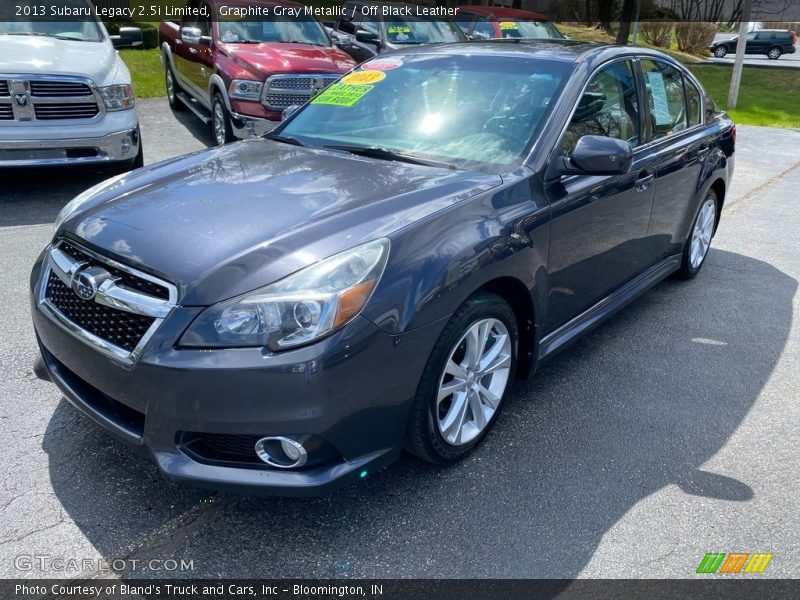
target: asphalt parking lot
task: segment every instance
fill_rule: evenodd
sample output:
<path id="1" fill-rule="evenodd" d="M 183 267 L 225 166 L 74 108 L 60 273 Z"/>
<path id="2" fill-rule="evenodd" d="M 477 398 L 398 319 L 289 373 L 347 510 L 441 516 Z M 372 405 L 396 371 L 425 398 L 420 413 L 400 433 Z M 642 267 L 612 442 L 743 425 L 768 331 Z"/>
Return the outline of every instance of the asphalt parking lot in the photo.
<path id="1" fill-rule="evenodd" d="M 50 235 L 59 207 L 98 178 L 66 174 L 5 178 L 0 189 L 0 302 L 5 311 L 0 323 L 0 442 L 4 469 L 0 494 L 0 577 L 78 576 L 81 572 L 27 569 L 18 557 L 45 556 L 55 559 L 181 559 L 194 561 L 192 572 L 123 572 L 127 576 L 274 577 L 691 577 L 706 551 L 773 552 L 767 576 L 800 577 L 800 404 L 800 303 L 797 296 L 800 261 L 797 191 L 800 187 L 800 131 L 739 127 L 737 171 L 707 266 L 690 284 L 667 280 L 516 388 L 490 437 L 466 461 L 445 469 L 407 458 L 332 496 L 305 500 L 243 497 L 184 489 L 162 479 L 153 465 L 119 446 L 69 405 L 52 385 L 38 381 L 30 370 L 36 351 L 28 310 L 27 281 L 30 266 Z M 211 136 L 191 116 L 177 123 L 162 99 L 139 103 L 147 162 L 203 148 Z"/>

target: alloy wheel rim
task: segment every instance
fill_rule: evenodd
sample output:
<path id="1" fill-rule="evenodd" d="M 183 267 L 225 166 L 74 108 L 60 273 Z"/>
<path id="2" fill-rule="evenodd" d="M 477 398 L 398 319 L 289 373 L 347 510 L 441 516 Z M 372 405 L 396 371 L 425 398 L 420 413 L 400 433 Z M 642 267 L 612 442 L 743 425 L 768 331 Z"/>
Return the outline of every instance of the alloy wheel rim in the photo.
<path id="1" fill-rule="evenodd" d="M 214 104 L 213 115 L 213 122 L 215 137 L 218 145 L 224 145 L 225 141 L 225 129 L 224 116 L 221 105 L 219 101 Z"/>
<path id="2" fill-rule="evenodd" d="M 693 227 L 692 238 L 690 244 L 690 264 L 693 269 L 698 268 L 703 261 L 708 251 L 714 226 L 716 214 L 716 207 L 713 199 L 707 199 L 701 208 Z"/>
<path id="3" fill-rule="evenodd" d="M 722 48 L 718 48 L 715 52 L 716 56 L 719 57 L 724 57 L 727 52 L 723 49 Z"/>
<path id="4" fill-rule="evenodd" d="M 485 430 L 498 408 L 509 381 L 512 355 L 511 339 L 507 328 L 499 319 L 487 318 L 473 323 L 450 351 L 437 391 L 435 414 L 438 431 L 448 443 L 454 446 L 462 446 L 472 441 Z"/>
<path id="5" fill-rule="evenodd" d="M 770 58 L 776 58 L 780 55 L 778 51 L 773 49 L 774 50 L 771 50 L 769 54 Z"/>
<path id="6" fill-rule="evenodd" d="M 175 99 L 174 83 L 172 75 L 168 69 L 166 76 L 166 80 L 167 94 L 170 102 L 174 103 Z"/>

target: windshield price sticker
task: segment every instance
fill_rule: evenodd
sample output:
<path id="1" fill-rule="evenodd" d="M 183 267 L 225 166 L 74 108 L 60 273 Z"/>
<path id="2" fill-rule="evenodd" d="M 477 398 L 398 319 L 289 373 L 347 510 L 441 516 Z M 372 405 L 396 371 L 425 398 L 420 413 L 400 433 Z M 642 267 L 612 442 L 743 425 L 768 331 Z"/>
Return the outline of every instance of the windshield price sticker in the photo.
<path id="1" fill-rule="evenodd" d="M 515 22 L 500 22 L 499 25 L 501 30 L 517 30 L 519 25 Z"/>
<path id="2" fill-rule="evenodd" d="M 386 58 L 384 59 L 379 59 L 371 61 L 362 65 L 362 70 L 381 71 L 389 71 L 401 67 L 403 63 L 402 59 L 396 58 Z"/>
<path id="3" fill-rule="evenodd" d="M 362 97 L 372 90 L 374 86 L 370 85 L 350 85 L 342 83 L 336 83 L 326 89 L 312 100 L 310 104 L 318 104 L 343 107 L 351 107 L 357 103 Z"/>
<path id="4" fill-rule="evenodd" d="M 365 71 L 361 71 L 348 74 L 341 79 L 341 83 L 355 85 L 366 85 L 379 82 L 386 78 L 386 74 L 381 71 L 374 71 L 369 70 Z"/>

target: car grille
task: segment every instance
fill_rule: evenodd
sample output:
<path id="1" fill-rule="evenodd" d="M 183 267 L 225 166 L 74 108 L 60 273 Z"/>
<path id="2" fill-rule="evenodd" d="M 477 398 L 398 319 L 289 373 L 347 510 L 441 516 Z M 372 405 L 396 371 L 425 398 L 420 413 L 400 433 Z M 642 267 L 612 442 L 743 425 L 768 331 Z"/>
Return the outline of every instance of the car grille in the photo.
<path id="1" fill-rule="evenodd" d="M 339 74 L 328 74 L 324 75 L 275 75 L 268 78 L 264 87 L 262 102 L 269 110 L 282 111 L 290 106 L 303 104 L 340 78 Z"/>
<path id="2" fill-rule="evenodd" d="M 144 345 L 175 304 L 178 292 L 171 284 L 162 283 L 146 274 L 108 259 L 69 240 L 63 239 L 57 242 L 45 264 L 39 302 L 43 311 L 77 337 L 119 360 L 131 363 L 135 361 Z M 103 273 L 105 285 L 87 299 L 80 297 L 73 282 L 83 271 Z"/>
<path id="3" fill-rule="evenodd" d="M 0 80 L 0 120 L 35 121 L 78 120 L 94 119 L 100 115 L 103 109 L 102 102 L 99 97 L 88 83 L 74 81 L 42 79 L 30 79 Z"/>
<path id="4" fill-rule="evenodd" d="M 46 297 L 49 303 L 75 324 L 84 330 L 125 350 L 132 352 L 154 322 L 154 318 L 141 316 L 104 306 L 92 300 L 87 301 L 80 298 L 51 271 L 47 284 Z"/>

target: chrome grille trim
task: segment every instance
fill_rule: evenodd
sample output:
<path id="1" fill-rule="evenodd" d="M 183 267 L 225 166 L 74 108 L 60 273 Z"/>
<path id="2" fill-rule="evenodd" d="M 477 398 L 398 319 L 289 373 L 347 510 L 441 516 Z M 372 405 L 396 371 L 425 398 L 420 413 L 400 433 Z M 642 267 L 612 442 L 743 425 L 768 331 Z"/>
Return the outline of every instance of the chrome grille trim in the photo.
<path id="1" fill-rule="evenodd" d="M 63 76 L 28 74 L 0 74 L 0 120 L 24 123 L 61 120 L 65 121 L 78 120 L 85 122 L 96 122 L 105 116 L 105 104 L 96 86 L 88 78 L 76 76 Z"/>
<path id="2" fill-rule="evenodd" d="M 274 111 L 281 111 L 293 105 L 303 104 L 340 78 L 341 74 L 281 74 L 268 77 L 262 91 L 261 102 L 268 109 Z"/>
<path id="3" fill-rule="evenodd" d="M 149 295 L 116 283 L 114 279 L 105 280 L 100 286 L 94 299 L 96 303 L 116 310 L 153 318 L 153 322 L 131 352 L 112 343 L 83 328 L 71 320 L 49 301 L 47 294 L 47 287 L 51 274 L 55 275 L 68 287 L 72 288 L 72 279 L 87 262 L 77 260 L 59 248 L 67 240 L 60 240 L 46 252 L 38 289 L 37 303 L 43 313 L 73 336 L 110 357 L 126 365 L 133 365 L 150 339 L 177 303 L 177 288 L 169 283 L 92 251 L 72 240 L 68 240 L 68 244 L 91 258 L 93 264 L 104 265 L 158 285 L 168 290 L 168 299 L 166 300 Z"/>

